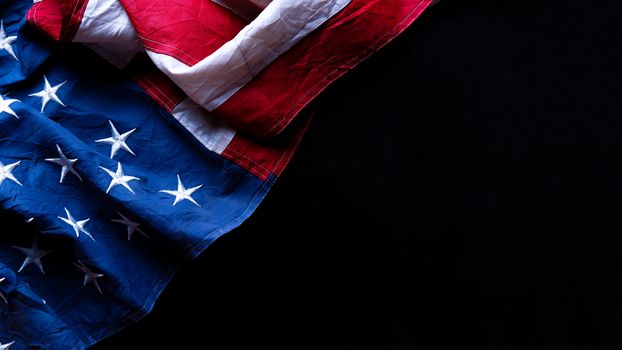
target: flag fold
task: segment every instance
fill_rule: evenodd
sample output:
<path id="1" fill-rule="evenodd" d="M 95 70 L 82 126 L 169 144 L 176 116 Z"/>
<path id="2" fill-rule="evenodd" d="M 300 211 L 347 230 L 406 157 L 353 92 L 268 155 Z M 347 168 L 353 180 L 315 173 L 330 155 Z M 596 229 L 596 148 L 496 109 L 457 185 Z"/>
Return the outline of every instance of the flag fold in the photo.
<path id="1" fill-rule="evenodd" d="M 0 223 L 4 224 L 0 241 L 0 345 L 15 349 L 83 349 L 146 315 L 181 263 L 202 253 L 212 241 L 241 224 L 254 211 L 285 168 L 309 124 L 310 112 L 305 107 L 328 85 L 395 37 L 416 19 L 431 1 L 381 0 L 295 0 L 252 1 L 260 9 L 249 18 L 229 9 L 235 1 L 217 2 L 198 0 L 39 0 L 32 3 L 19 0 L 0 0 Z"/>

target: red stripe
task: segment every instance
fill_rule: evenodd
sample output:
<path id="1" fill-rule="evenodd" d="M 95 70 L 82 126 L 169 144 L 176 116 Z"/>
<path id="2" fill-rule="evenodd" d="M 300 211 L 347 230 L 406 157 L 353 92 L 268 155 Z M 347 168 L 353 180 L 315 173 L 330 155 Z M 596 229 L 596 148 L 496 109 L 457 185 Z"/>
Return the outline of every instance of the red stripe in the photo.
<path id="1" fill-rule="evenodd" d="M 88 0 L 47 0 L 34 4 L 27 13 L 27 20 L 54 40 L 66 41 L 68 42 L 72 40 L 80 25 Z"/>
<path id="2" fill-rule="evenodd" d="M 279 176 L 285 168 L 288 163 L 295 152 L 311 120 L 311 115 L 304 115 L 295 124 L 284 133 L 271 140 L 262 140 L 246 135 L 238 133 L 229 144 L 222 154 L 226 158 L 236 163 L 264 181 L 271 175 Z"/>
<path id="3" fill-rule="evenodd" d="M 409 26 L 430 4 L 432 0 L 354 0 L 347 7 L 276 60 L 217 109 L 214 112 L 236 127 L 256 135 L 268 138 L 273 137 L 283 131 L 296 115 L 330 84 L 390 41 Z"/>
<path id="4" fill-rule="evenodd" d="M 129 17 L 143 44 L 148 50 L 173 57 L 187 65 L 192 66 L 212 53 L 225 43 L 230 40 L 246 25 L 244 21 L 230 11 L 208 0 L 120 0 Z"/>
<path id="5" fill-rule="evenodd" d="M 66 26 L 64 31 L 61 32 L 61 40 L 68 42 L 72 41 L 81 23 L 88 1 L 89 0 L 73 0 L 74 5 L 69 21 Z"/>

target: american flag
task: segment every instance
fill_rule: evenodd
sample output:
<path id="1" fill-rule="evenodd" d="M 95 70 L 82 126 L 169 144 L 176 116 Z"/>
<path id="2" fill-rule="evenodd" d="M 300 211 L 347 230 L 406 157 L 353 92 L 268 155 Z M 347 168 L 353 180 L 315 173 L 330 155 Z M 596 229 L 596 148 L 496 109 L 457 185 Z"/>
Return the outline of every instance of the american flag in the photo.
<path id="1" fill-rule="evenodd" d="M 254 211 L 288 163 L 310 119 L 305 108 L 327 86 L 398 35 L 430 5 L 430 0 L 281 0 L 253 2 L 259 10 L 248 19 L 240 18 L 234 1 L 216 3 L 199 0 L 40 0 L 36 1 L 2 0 L 0 19 L 0 220 L 3 226 L 0 243 L 0 349 L 25 349 L 38 346 L 48 349 L 83 349 L 149 313 L 156 299 L 182 262 L 201 253 L 216 238 L 240 225 Z"/>

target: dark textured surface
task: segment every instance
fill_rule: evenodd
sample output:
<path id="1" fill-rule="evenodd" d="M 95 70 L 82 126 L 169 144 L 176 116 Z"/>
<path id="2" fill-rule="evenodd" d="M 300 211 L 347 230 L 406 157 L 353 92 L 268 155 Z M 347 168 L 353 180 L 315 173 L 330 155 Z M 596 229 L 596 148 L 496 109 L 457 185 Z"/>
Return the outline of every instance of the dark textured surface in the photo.
<path id="1" fill-rule="evenodd" d="M 216 242 L 202 257 L 184 267 L 164 293 L 150 316 L 93 348 L 206 349 L 266 348 L 291 349 L 621 349 L 622 345 L 622 116 L 619 108 L 621 11 L 615 1 L 445 1 L 426 12 L 406 33 L 327 91 L 316 104 L 316 118 L 294 161 L 257 212 L 245 225 Z"/>

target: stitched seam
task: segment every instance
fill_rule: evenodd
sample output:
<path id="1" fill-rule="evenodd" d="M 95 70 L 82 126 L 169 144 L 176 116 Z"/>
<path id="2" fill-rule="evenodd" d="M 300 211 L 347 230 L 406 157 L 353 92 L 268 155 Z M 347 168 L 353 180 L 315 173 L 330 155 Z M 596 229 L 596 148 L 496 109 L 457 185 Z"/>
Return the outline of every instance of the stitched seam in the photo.
<path id="1" fill-rule="evenodd" d="M 241 155 L 241 157 L 236 157 L 235 155 L 231 154 L 227 151 L 221 153 L 225 158 L 243 168 L 254 176 L 260 179 L 265 181 L 269 177 L 270 173 L 268 171 L 267 173 L 255 167 L 247 161 L 249 159 Z"/>
<path id="2" fill-rule="evenodd" d="M 277 161 L 271 172 L 272 173 L 278 169 L 282 161 L 285 160 L 287 161 L 292 158 L 294 152 L 299 146 L 302 141 L 303 137 L 307 130 L 313 117 L 312 112 L 307 118 L 309 119 L 304 123 L 307 124 L 303 126 L 303 130 L 301 131 L 300 135 L 296 135 L 297 138 L 291 148 L 282 154 Z"/>
<path id="3" fill-rule="evenodd" d="M 248 171 L 255 172 L 257 172 L 257 175 L 267 174 L 266 175 L 270 174 L 262 169 L 257 169 L 260 167 L 254 167 L 253 161 L 238 152 L 232 151 L 241 157 L 234 157 L 236 155 L 229 154 L 229 156 L 233 157 L 233 161 L 239 162 L 242 165 L 249 168 Z"/>
<path id="4" fill-rule="evenodd" d="M 258 163 L 254 160 L 250 158 L 246 155 L 239 152 L 232 148 L 227 148 L 227 151 L 235 153 L 236 156 L 239 156 L 247 160 L 247 165 L 248 165 L 260 168 L 260 169 L 269 174 L 271 173 L 271 171 L 267 169 L 262 165 Z"/>
<path id="5" fill-rule="evenodd" d="M 182 54 L 187 56 L 196 62 L 192 63 L 188 61 L 189 60 L 180 57 L 172 56 L 172 57 L 177 59 L 181 61 L 185 64 L 189 66 L 193 66 L 195 64 L 200 61 L 190 54 L 172 45 L 160 42 L 144 37 L 140 35 L 136 35 L 142 40 L 151 42 L 168 47 L 178 51 Z M 154 45 L 145 44 L 145 47 L 155 52 L 160 51 L 160 53 L 169 54 L 173 54 L 170 52 L 168 52 L 153 46 Z"/>
<path id="6" fill-rule="evenodd" d="M 174 105 L 176 104 L 174 100 L 173 100 L 155 84 L 148 79 L 149 78 L 144 77 L 143 79 L 148 83 L 156 90 L 165 98 L 170 102 L 170 104 Z"/>
<path id="7" fill-rule="evenodd" d="M 170 106 L 164 101 L 144 82 L 140 80 L 137 80 L 136 83 L 147 92 L 150 97 L 154 99 L 163 107 L 169 110 L 172 110 L 171 106 Z"/>
<path id="8" fill-rule="evenodd" d="M 246 159 L 249 163 L 248 165 L 255 166 L 261 168 L 261 169 L 269 174 L 271 171 L 266 168 L 254 160 L 243 154 L 233 149 L 228 149 L 229 151 L 234 153 Z"/>

